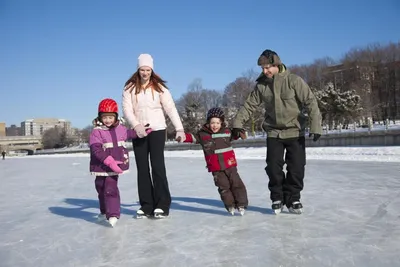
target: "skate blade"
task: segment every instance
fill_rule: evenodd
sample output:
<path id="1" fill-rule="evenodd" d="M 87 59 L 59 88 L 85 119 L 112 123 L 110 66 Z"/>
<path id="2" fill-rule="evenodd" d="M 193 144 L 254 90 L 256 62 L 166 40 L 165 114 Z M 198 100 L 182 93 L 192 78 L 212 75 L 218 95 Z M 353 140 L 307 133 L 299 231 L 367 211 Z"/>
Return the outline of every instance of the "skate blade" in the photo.
<path id="1" fill-rule="evenodd" d="M 146 219 L 150 218 L 150 215 L 136 215 L 136 217 L 135 215 L 136 219 Z"/>
<path id="2" fill-rule="evenodd" d="M 296 209 L 290 208 L 289 211 L 290 213 L 295 214 L 302 214 L 303 212 L 303 210 L 301 209 Z"/>
<path id="3" fill-rule="evenodd" d="M 168 217 L 169 216 L 167 216 L 163 214 L 159 214 L 155 213 L 154 216 L 155 219 L 164 219 Z"/>
<path id="4" fill-rule="evenodd" d="M 281 213 L 282 211 L 282 209 L 276 209 L 272 211 L 275 213 L 273 214 L 277 215 Z"/>

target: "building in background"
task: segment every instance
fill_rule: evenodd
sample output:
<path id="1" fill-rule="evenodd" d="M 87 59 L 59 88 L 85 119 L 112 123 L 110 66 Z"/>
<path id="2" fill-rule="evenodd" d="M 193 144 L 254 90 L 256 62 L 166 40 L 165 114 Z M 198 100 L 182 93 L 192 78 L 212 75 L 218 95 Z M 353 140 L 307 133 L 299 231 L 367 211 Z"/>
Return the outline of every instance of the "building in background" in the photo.
<path id="1" fill-rule="evenodd" d="M 335 88 L 344 91 L 354 90 L 360 96 L 363 109 L 361 112 L 362 117 L 367 118 L 372 118 L 378 121 L 385 121 L 385 119 L 395 120 L 400 118 L 400 106 L 399 102 L 400 94 L 400 61 L 396 61 L 380 63 L 374 62 L 354 62 L 356 61 L 332 66 L 326 68 L 323 73 L 326 80 L 331 80 Z"/>
<path id="2" fill-rule="evenodd" d="M 29 119 L 22 122 L 21 123 L 21 129 L 22 135 L 27 136 L 40 136 L 47 130 L 53 128 L 58 128 L 66 131 L 67 134 L 71 134 L 71 122 L 64 119 L 48 118 L 39 118 L 37 119 Z"/>
<path id="3" fill-rule="evenodd" d="M 6 136 L 6 128 L 5 124 L 6 123 L 0 122 L 0 137 L 2 137 Z"/>
<path id="4" fill-rule="evenodd" d="M 6 136 L 21 136 L 22 134 L 21 127 L 17 127 L 17 126 L 13 124 L 9 127 L 6 127 Z"/>

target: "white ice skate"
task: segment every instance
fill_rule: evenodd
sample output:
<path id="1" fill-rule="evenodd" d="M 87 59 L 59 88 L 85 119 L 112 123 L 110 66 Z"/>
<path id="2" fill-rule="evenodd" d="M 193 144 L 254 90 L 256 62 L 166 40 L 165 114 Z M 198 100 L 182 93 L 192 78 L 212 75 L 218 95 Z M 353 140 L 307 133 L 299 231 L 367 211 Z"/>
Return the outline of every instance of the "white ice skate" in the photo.
<path id="1" fill-rule="evenodd" d="M 230 207 L 229 209 L 228 207 L 228 212 L 233 216 L 235 213 L 235 208 L 234 207 Z"/>
<path id="2" fill-rule="evenodd" d="M 279 201 L 274 201 L 272 204 L 272 209 L 276 215 L 277 215 L 281 213 L 283 209 L 283 205 L 282 201 L 278 200 Z"/>
<path id="3" fill-rule="evenodd" d="M 163 219 L 161 218 L 165 218 L 169 215 L 166 215 L 162 209 L 158 208 L 154 210 L 154 218 Z"/>
<path id="4" fill-rule="evenodd" d="M 238 207 L 238 210 L 242 217 L 245 213 L 245 208 L 243 207 Z"/>
<path id="5" fill-rule="evenodd" d="M 110 225 L 113 227 L 115 226 L 118 221 L 118 218 L 116 217 L 110 217 L 108 220 Z"/>
<path id="6" fill-rule="evenodd" d="M 302 214 L 303 210 L 302 211 L 303 207 L 301 203 L 302 202 L 297 201 L 293 202 L 290 206 L 289 209 L 288 209 L 290 213 L 298 214 Z"/>

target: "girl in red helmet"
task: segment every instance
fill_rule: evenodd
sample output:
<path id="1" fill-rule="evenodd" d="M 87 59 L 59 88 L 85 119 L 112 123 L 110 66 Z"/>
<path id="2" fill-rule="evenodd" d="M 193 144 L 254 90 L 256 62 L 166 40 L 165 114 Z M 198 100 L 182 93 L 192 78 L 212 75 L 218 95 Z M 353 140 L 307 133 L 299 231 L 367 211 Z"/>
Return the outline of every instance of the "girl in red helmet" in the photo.
<path id="1" fill-rule="evenodd" d="M 233 215 L 234 215 L 236 208 L 242 216 L 244 214 L 248 204 L 247 190 L 237 171 L 237 163 L 234 151 L 231 144 L 231 140 L 239 138 L 233 138 L 231 131 L 226 125 L 223 110 L 217 107 L 215 108 L 211 108 L 207 113 L 207 121 L 199 131 L 195 134 L 185 133 L 186 137 L 185 142 L 196 143 L 202 146 L 207 166 L 209 172 L 212 172 L 214 178 L 214 182 L 217 187 L 221 198 L 227 211 Z M 245 139 L 246 137 L 244 133 L 241 133 L 241 138 Z"/>
<path id="2" fill-rule="evenodd" d="M 96 176 L 95 182 L 95 186 L 98 196 L 100 209 L 99 220 L 103 220 L 107 219 L 110 225 L 114 227 L 120 217 L 120 196 L 118 186 L 118 179 L 119 175 L 125 172 L 129 169 L 129 156 L 128 151 L 125 147 L 125 140 L 134 139 L 138 138 L 137 133 L 132 129 L 128 129 L 119 122 L 118 115 L 118 105 L 113 99 L 104 99 L 99 103 L 98 110 L 98 116 L 93 122 L 95 128 L 91 132 L 89 144 L 90 144 L 90 170 L 91 174 Z M 147 134 L 152 130 L 146 129 Z"/>

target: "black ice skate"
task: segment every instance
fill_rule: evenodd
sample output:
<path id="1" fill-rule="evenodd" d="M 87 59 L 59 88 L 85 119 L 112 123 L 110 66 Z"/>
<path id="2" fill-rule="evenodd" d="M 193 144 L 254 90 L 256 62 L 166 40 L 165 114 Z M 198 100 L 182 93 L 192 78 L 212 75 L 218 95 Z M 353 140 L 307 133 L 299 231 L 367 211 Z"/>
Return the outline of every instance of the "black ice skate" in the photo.
<path id="1" fill-rule="evenodd" d="M 279 201 L 274 201 L 272 204 L 272 210 L 273 210 L 275 214 L 280 214 L 283 208 L 283 204 L 282 201 L 278 200 Z"/>
<path id="2" fill-rule="evenodd" d="M 293 202 L 292 203 L 288 208 L 289 212 L 291 213 L 298 214 L 302 214 L 302 210 L 303 206 L 302 206 L 301 202 L 297 201 Z"/>

